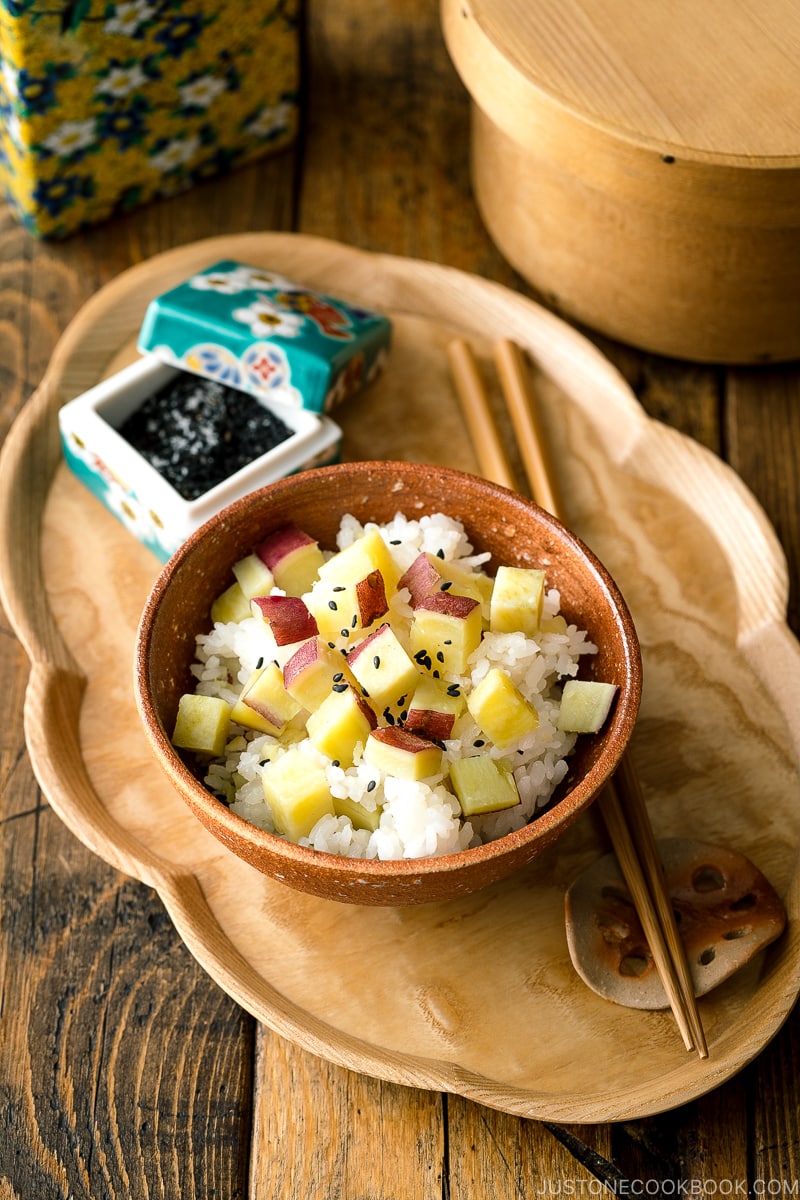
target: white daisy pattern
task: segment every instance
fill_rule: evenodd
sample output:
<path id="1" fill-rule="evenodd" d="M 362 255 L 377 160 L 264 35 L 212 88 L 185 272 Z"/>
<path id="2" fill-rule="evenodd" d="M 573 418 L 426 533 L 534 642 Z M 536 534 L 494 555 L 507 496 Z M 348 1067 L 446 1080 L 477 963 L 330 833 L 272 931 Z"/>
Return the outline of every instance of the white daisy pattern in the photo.
<path id="1" fill-rule="evenodd" d="M 275 106 L 262 108 L 256 116 L 249 121 L 246 127 L 247 132 L 259 137 L 267 137 L 271 134 L 286 129 L 289 123 L 292 112 L 291 106 L 285 102 Z"/>
<path id="2" fill-rule="evenodd" d="M 206 75 L 182 86 L 178 89 L 182 106 L 206 109 L 211 105 L 216 97 L 228 89 L 225 81 L 212 75 Z"/>
<path id="3" fill-rule="evenodd" d="M 108 95 L 114 98 L 121 98 L 142 87 L 146 87 L 148 82 L 147 77 L 139 65 L 136 64 L 127 68 L 113 68 L 108 74 L 98 85 L 96 89 L 96 95 Z"/>
<path id="4" fill-rule="evenodd" d="M 301 315 L 285 311 L 264 296 L 247 307 L 234 310 L 232 315 L 235 320 L 249 326 L 252 333 L 258 337 L 278 336 L 286 338 L 299 337 L 306 319 Z"/>
<path id="5" fill-rule="evenodd" d="M 96 139 L 95 123 L 93 118 L 82 121 L 70 121 L 64 122 L 45 139 L 43 143 L 46 148 L 56 155 L 63 157 L 68 157 L 93 145 Z"/>
<path id="6" fill-rule="evenodd" d="M 192 161 L 197 155 L 200 145 L 198 136 L 184 139 L 175 139 L 159 152 L 151 156 L 150 165 L 156 170 L 162 172 L 168 172 L 176 169 Z"/>
<path id="7" fill-rule="evenodd" d="M 267 291 L 271 289 L 284 290 L 292 289 L 296 286 L 283 277 L 273 272 L 243 265 L 238 265 L 231 273 L 231 278 L 240 283 L 242 290 Z"/>
<path id="8" fill-rule="evenodd" d="M 220 294 L 233 295 L 246 291 L 266 291 L 272 289 L 286 289 L 293 286 L 282 277 L 271 272 L 240 265 L 229 271 L 214 270 L 193 276 L 187 282 L 193 289 L 214 291 Z"/>
<path id="9" fill-rule="evenodd" d="M 111 16 L 104 23 L 104 31 L 109 34 L 130 37 L 135 35 L 141 26 L 150 20 L 156 9 L 156 5 L 146 0 L 127 0 L 127 2 L 118 4 L 113 7 Z"/>

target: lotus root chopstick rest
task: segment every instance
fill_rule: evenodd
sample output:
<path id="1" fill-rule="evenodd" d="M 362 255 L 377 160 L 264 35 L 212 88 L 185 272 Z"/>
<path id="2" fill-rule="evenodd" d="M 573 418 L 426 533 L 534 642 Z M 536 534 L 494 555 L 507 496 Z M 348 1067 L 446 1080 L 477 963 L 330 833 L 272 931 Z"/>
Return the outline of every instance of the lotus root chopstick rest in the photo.
<path id="1" fill-rule="evenodd" d="M 782 933 L 787 919 L 782 901 L 766 878 L 746 857 L 727 848 L 687 839 L 660 839 L 657 844 L 669 894 L 687 956 L 696 996 L 702 996 L 731 976 Z M 565 895 L 566 935 L 573 966 L 587 985 L 599 995 L 627 1007 L 656 1010 L 669 1005 L 631 899 L 613 853 L 597 860 L 576 878 Z"/>

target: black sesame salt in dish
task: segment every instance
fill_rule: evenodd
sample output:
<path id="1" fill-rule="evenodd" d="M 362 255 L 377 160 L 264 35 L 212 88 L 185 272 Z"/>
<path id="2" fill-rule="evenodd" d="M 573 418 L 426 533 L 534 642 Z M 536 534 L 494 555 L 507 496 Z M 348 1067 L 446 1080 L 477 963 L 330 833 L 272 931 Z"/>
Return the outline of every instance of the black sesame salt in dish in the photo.
<path id="1" fill-rule="evenodd" d="M 289 439 L 294 432 L 282 419 L 252 396 L 215 380 L 181 372 L 151 395 L 117 430 L 175 489 L 185 500 L 194 500 L 257 458 Z"/>

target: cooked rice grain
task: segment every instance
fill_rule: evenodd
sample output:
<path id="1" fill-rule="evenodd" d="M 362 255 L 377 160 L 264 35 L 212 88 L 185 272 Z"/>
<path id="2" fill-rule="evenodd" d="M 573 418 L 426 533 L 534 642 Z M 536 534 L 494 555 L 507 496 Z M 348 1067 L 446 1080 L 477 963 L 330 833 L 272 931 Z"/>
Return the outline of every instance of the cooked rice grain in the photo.
<path id="1" fill-rule="evenodd" d="M 294 744 L 325 769 L 332 796 L 361 803 L 369 812 L 382 807 L 379 827 L 373 832 L 355 828 L 346 816 L 324 816 L 301 843 L 331 854 L 387 860 L 426 857 L 456 852 L 502 836 L 524 825 L 546 806 L 568 769 L 566 760 L 577 738 L 556 729 L 562 679 L 576 676 L 581 656 L 597 652 L 585 632 L 563 622 L 531 639 L 520 633 L 486 633 L 464 676 L 445 675 L 442 682 L 470 690 L 495 666 L 501 666 L 539 715 L 538 728 L 503 750 L 488 743 L 467 711 L 458 719 L 444 748 L 442 774 L 419 782 L 386 777 L 361 760 L 346 770 L 323 757 L 303 734 L 302 719 L 294 722 Z M 267 626 L 255 617 L 236 623 L 217 623 L 211 632 L 197 637 L 197 659 L 192 668 L 197 691 L 234 702 L 259 661 L 274 659 L 282 666 L 290 651 L 276 646 Z M 234 726 L 224 757 L 209 764 L 203 782 L 239 816 L 269 832 L 275 832 L 272 816 L 264 797 L 261 777 L 264 764 L 285 752 L 285 741 Z M 440 513 L 413 520 L 399 513 L 386 526 L 363 525 L 349 514 L 342 519 L 336 547 L 343 550 L 371 528 L 378 528 L 402 573 L 422 551 L 456 562 L 465 570 L 480 571 L 490 555 L 475 553 L 461 525 Z M 445 784 L 450 762 L 479 753 L 487 754 L 512 766 L 521 802 L 511 809 L 464 821 L 457 800 Z M 411 612 L 405 589 L 390 599 L 390 621 L 406 647 Z M 545 625 L 560 612 L 560 595 L 552 588 L 545 595 L 543 617 Z"/>

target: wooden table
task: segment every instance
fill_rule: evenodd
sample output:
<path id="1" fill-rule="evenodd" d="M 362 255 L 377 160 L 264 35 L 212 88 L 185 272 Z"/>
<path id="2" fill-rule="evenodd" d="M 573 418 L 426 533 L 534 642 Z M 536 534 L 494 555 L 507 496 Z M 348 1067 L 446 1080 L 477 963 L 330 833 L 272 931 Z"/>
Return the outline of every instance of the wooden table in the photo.
<path id="1" fill-rule="evenodd" d="M 655 1117 L 612 1125 L 567 1127 L 510 1116 L 452 1095 L 428 1093 L 354 1074 L 304 1053 L 253 1020 L 210 980 L 184 947 L 155 893 L 111 868 L 76 840 L 49 808 L 34 780 L 23 737 L 22 705 L 28 670 L 26 656 L 4 621 L 0 681 L 6 704 L 2 743 L 2 963 L 0 1196 L 5 1197 L 298 1197 L 490 1197 L 599 1194 L 605 1185 L 623 1195 L 795 1195 L 800 1177 L 800 1026 L 795 1012 L 772 1043 L 736 1078 L 685 1107 Z M 122 270 L 160 251 L 215 234 L 271 229 L 322 235 L 363 248 L 447 263 L 531 294 L 494 249 L 477 216 L 468 179 L 468 99 L 444 50 L 433 0 L 366 6 L 354 0 L 316 0 L 308 14 L 308 94 L 303 138 L 293 150 L 58 244 L 32 241 L 5 207 L 0 210 L 0 429 L 3 435 L 40 380 L 59 335 L 83 303 Z M 669 361 L 594 338 L 632 385 L 645 411 L 716 451 L 739 473 L 769 514 L 787 554 L 793 586 L 789 623 L 800 630 L 796 585 L 800 574 L 800 372 L 795 365 L 733 370 Z"/>

